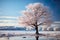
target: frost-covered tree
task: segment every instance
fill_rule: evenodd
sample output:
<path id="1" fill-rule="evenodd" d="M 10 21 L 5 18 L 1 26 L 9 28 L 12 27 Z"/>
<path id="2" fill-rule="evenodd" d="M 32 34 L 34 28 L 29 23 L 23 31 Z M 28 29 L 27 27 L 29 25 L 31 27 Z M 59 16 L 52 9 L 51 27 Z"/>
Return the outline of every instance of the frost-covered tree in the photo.
<path id="1" fill-rule="evenodd" d="M 24 16 L 20 16 L 19 19 L 19 25 L 25 26 L 28 27 L 28 26 L 31 27 L 35 27 L 36 31 L 36 34 L 39 34 L 38 29 L 39 26 L 41 25 L 45 25 L 50 26 L 51 22 L 51 20 L 50 16 L 51 18 L 50 13 L 51 13 L 48 8 L 49 7 L 45 6 L 41 3 L 35 3 L 27 5 L 25 10 L 22 11 L 23 15 Z"/>

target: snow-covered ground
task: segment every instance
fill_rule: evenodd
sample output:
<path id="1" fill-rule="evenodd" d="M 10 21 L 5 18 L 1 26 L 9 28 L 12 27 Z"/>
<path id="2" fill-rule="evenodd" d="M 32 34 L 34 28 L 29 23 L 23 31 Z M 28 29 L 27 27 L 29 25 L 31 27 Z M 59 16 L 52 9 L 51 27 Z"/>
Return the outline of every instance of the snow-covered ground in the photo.
<path id="1" fill-rule="evenodd" d="M 13 31 L 3 30 L 5 31 L 0 30 L 0 33 L 9 33 L 13 34 L 14 33 L 18 34 L 18 33 L 23 34 L 30 33 L 28 34 L 33 33 L 34 35 L 35 31 Z M 39 33 L 45 33 L 43 34 L 48 33 L 55 33 L 60 34 L 60 31 L 39 31 Z"/>
<path id="2" fill-rule="evenodd" d="M 7 33 L 14 34 L 35 34 L 35 31 L 7 31 L 9 30 L 5 31 L 0 30 L 0 35 L 1 33 L 5 34 L 9 34 Z M 14 37 L 10 37 L 9 40 L 33 40 L 37 39 L 33 36 L 29 37 L 30 36 L 25 36 L 26 38 L 23 38 L 24 36 L 18 36 Z M 55 34 L 59 34 L 60 36 L 60 31 L 39 31 L 39 33 L 48 34 L 53 34 L 51 35 Z M 39 40 L 49 40 L 47 39 L 53 40 L 57 40 L 57 38 L 53 37 L 47 37 L 49 38 L 45 37 L 39 37 Z M 1 40 L 8 40 L 8 37 L 3 37 L 1 38 L 0 39 Z M 60 38 L 58 39 L 60 40 Z"/>

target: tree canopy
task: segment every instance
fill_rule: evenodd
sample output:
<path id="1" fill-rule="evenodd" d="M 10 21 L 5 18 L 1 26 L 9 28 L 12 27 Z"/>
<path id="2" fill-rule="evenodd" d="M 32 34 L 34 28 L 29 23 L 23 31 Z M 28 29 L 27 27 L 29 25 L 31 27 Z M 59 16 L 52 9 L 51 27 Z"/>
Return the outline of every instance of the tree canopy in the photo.
<path id="1" fill-rule="evenodd" d="M 28 4 L 26 7 L 26 9 L 22 11 L 23 16 L 20 16 L 19 19 L 19 25 L 26 26 L 36 27 L 35 26 L 35 25 L 39 26 L 40 25 L 45 25 L 49 26 L 50 25 L 52 21 L 51 22 L 51 17 L 50 13 L 51 13 L 48 7 L 44 5 L 41 3 L 31 3 L 33 4 Z M 37 23 L 37 24 L 36 25 L 36 23 Z"/>

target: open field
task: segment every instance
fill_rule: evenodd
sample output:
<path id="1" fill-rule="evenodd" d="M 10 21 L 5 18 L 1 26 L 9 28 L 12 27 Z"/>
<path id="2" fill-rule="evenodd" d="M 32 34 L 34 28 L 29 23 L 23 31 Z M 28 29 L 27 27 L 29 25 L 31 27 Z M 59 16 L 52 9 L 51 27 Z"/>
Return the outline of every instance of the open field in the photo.
<path id="1" fill-rule="evenodd" d="M 6 37 L 0 37 L 0 40 L 35 40 L 35 34 L 34 36 L 35 32 L 36 31 L 2 31 L 1 29 L 0 34 L 7 34 L 5 35 L 11 34 L 18 35 L 20 36 L 16 36 Z M 39 36 L 39 40 L 49 40 L 47 39 L 52 40 L 60 40 L 60 31 L 39 31 L 40 34 L 46 34 L 46 36 Z M 31 35 L 33 36 L 28 36 Z M 50 36 L 50 37 L 49 38 L 49 36 Z"/>
<path id="2" fill-rule="evenodd" d="M 19 34 L 24 34 L 29 33 L 30 35 L 30 33 L 34 34 L 36 32 L 34 31 L 13 31 L 3 30 L 5 31 L 0 30 L 0 33 L 12 33 L 10 34 L 14 33 Z M 52 33 L 60 34 L 60 31 L 39 31 L 39 33 L 45 33 L 43 34 Z"/>

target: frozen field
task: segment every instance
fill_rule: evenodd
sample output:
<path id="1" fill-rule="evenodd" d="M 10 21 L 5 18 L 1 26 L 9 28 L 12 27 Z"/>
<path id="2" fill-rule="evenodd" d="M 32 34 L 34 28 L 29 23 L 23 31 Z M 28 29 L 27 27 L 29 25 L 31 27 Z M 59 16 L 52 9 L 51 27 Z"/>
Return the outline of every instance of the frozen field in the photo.
<path id="1" fill-rule="evenodd" d="M 7 38 L 9 37 L 1 37 L 0 40 L 36 40 L 35 36 L 16 36 L 12 37 Z M 34 31 L 0 31 L 0 33 L 6 34 L 10 33 L 11 34 L 34 34 L 36 32 Z M 41 36 L 40 35 L 39 40 L 60 40 L 60 38 L 52 37 L 47 37 Z M 39 33 L 48 34 L 60 34 L 60 31 L 39 31 Z"/>
<path id="2" fill-rule="evenodd" d="M 32 36 L 33 37 L 26 36 L 26 38 L 23 38 L 23 36 L 18 36 L 20 37 L 10 37 L 9 39 L 6 37 L 4 37 L 0 38 L 0 40 L 36 40 L 36 38 Z M 59 39 L 52 37 L 47 37 L 49 38 L 45 37 L 39 37 L 39 40 L 60 40 L 60 39 Z"/>
<path id="3" fill-rule="evenodd" d="M 27 33 L 32 34 L 30 33 L 34 34 L 36 32 L 34 31 L 7 31 L 9 30 L 4 31 L 0 30 L 0 33 L 11 33 L 22 34 L 26 34 Z M 39 31 L 39 33 L 45 33 L 43 34 L 49 33 L 53 33 L 60 34 L 60 31 Z"/>

